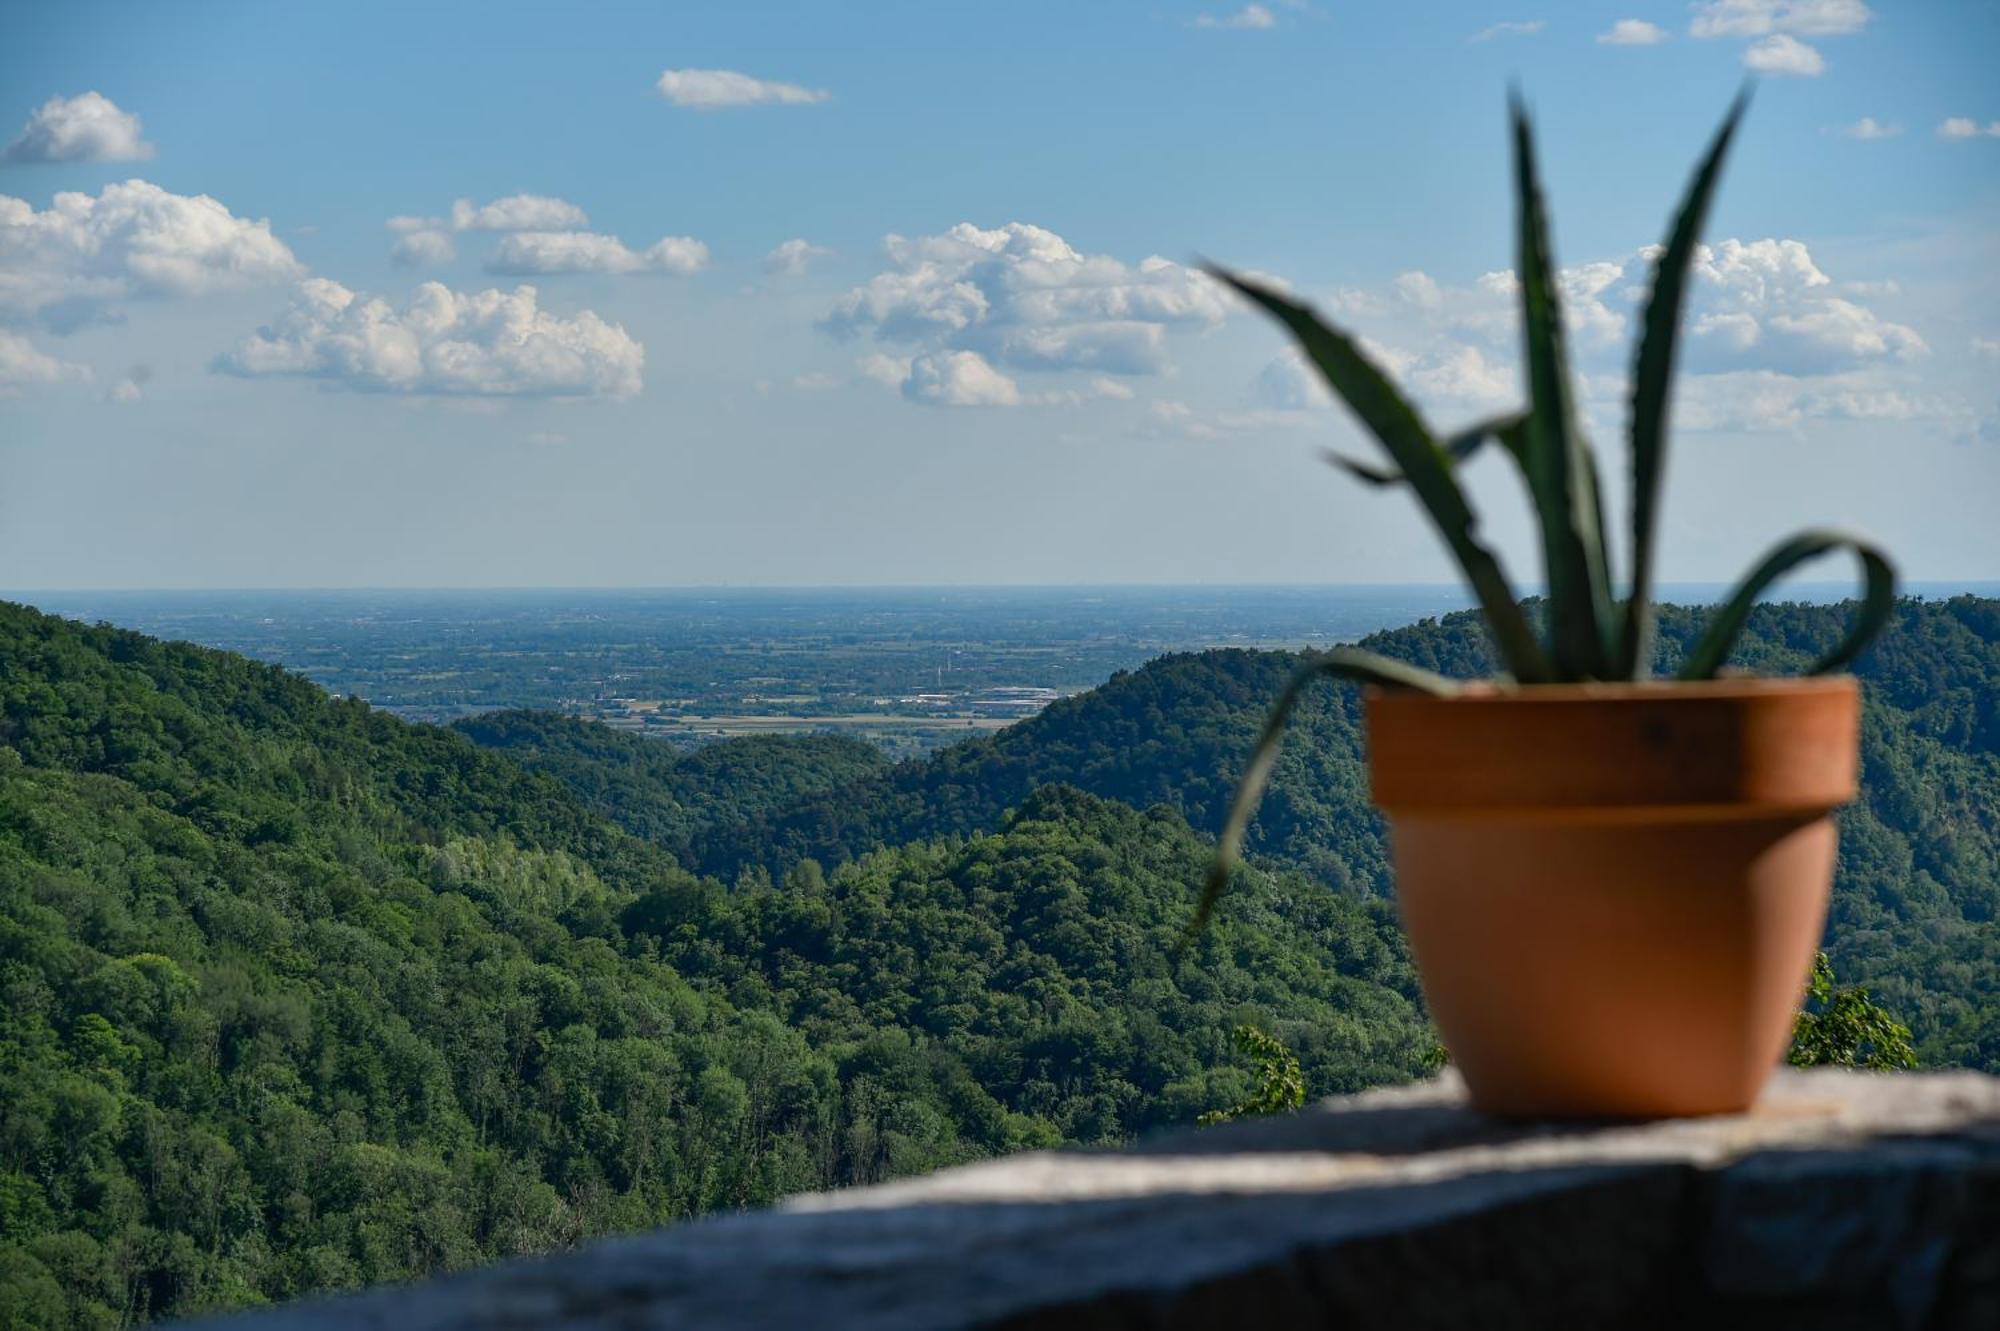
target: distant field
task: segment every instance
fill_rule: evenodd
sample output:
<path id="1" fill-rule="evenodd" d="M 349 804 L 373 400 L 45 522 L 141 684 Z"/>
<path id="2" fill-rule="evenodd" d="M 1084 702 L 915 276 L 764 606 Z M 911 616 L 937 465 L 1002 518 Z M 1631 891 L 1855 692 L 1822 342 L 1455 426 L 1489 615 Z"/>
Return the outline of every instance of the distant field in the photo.
<path id="1" fill-rule="evenodd" d="M 1087 689 L 1166 652 L 1223 647 L 1323 647 L 1463 608 L 1468 601 L 1453 585 L 1392 587 L 1024 588 L 468 591 L 29 592 L 10 595 L 49 612 L 231 650 L 296 669 L 335 693 L 355 695 L 407 719 L 444 722 L 486 710 L 526 706 L 585 716 L 684 744 L 735 734 L 828 730 L 864 735 L 899 757 L 1003 726 L 1061 695 Z M 1850 594 L 1845 584 L 1785 587 L 1797 599 L 1829 600 Z M 1665 600 L 1708 601 L 1721 589 L 1669 586 Z M 1933 594 L 1983 590 L 1969 585 L 1912 589 Z"/>
<path id="2" fill-rule="evenodd" d="M 794 733 L 837 731 L 885 741 L 904 735 L 927 738 L 942 744 L 967 735 L 1002 729 L 1020 717 L 926 717 L 876 714 L 790 715 L 786 714 L 710 715 L 685 714 L 671 719 L 646 722 L 605 717 L 609 725 L 663 738 L 696 742 L 748 734 Z"/>

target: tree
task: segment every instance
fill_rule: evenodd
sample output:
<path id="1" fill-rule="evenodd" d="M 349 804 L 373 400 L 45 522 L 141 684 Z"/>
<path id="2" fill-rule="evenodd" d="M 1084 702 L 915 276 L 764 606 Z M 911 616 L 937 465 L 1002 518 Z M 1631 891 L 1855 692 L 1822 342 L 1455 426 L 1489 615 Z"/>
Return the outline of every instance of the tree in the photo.
<path id="1" fill-rule="evenodd" d="M 1917 1061 L 1910 1042 L 1910 1030 L 1870 998 L 1868 989 L 1858 986 L 1836 988 L 1834 974 L 1825 952 L 1815 954 L 1805 1009 L 1798 1015 L 1788 1061 L 1799 1068 L 1825 1065 L 1890 1070 L 1915 1068 Z"/>
<path id="2" fill-rule="evenodd" d="M 1256 1088 L 1234 1106 L 1202 1114 L 1199 1123 L 1211 1125 L 1241 1118 L 1263 1116 L 1294 1111 L 1304 1104 L 1305 1088 L 1299 1060 L 1281 1040 L 1250 1025 L 1238 1025 L 1232 1033 L 1232 1039 L 1239 1052 L 1253 1061 L 1256 1067 Z"/>

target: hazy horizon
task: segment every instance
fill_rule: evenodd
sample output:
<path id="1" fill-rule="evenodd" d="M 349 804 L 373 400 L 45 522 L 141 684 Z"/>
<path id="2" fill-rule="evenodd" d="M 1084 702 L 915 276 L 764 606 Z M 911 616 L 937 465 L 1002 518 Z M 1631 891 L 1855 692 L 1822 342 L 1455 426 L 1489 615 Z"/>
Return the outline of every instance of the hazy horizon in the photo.
<path id="1" fill-rule="evenodd" d="M 1217 592 L 1244 591 L 1458 592 L 1473 604 L 1461 582 L 1437 581 L 1378 582 L 1047 582 L 869 583 L 607 584 L 421 585 L 59 586 L 0 588 L 0 598 L 17 599 L 40 595 L 156 595 L 411 594 L 612 594 L 893 593 L 977 593 L 1161 591 Z M 2000 594 L 2000 578 L 1926 578 L 1899 580 L 1898 593 L 1904 595 Z M 1857 585 L 1836 579 L 1803 579 L 1778 583 L 1766 598 L 1778 600 L 1800 593 L 1842 599 L 1858 593 Z M 1664 581 L 1656 585 L 1654 600 L 1672 600 L 1675 593 L 1730 590 L 1732 581 Z M 1543 588 L 1522 588 L 1523 597 L 1541 596 Z"/>

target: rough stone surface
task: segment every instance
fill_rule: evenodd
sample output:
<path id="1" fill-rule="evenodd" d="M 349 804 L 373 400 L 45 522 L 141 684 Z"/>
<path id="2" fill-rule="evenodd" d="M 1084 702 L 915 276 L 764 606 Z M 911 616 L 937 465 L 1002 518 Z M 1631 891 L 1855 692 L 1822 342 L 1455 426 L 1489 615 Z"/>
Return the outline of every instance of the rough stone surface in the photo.
<path id="1" fill-rule="evenodd" d="M 1123 1153 L 1032 1153 L 878 1187 L 795 1198 L 772 1211 L 709 1219 L 552 1256 L 217 1321 L 230 1331 L 570 1327 L 1036 1328 L 1371 1327 L 2000 1327 L 2000 1079 L 1968 1073 L 1901 1075 L 1786 1070 L 1752 1113 L 1694 1120 L 1599 1124 L 1507 1122 L 1474 1113 L 1454 1079 L 1327 1100 L 1293 1116 L 1164 1137 Z"/>

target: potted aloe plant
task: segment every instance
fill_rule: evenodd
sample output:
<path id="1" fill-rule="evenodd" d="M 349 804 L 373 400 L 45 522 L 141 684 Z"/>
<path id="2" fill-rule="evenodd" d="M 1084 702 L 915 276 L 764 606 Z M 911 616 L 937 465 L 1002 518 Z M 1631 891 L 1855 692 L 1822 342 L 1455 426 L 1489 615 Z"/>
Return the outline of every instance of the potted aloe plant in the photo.
<path id="1" fill-rule="evenodd" d="M 1894 608 L 1894 570 L 1876 547 L 1845 532 L 1811 529 L 1778 544 L 1714 613 L 1672 680 L 1652 680 L 1652 579 L 1676 342 L 1697 240 L 1745 102 L 1739 97 L 1702 160 L 1655 261 L 1630 388 L 1630 581 L 1615 587 L 1595 460 L 1574 408 L 1557 284 L 1530 125 L 1517 97 L 1512 108 L 1528 408 L 1450 436 L 1439 436 L 1351 339 L 1281 292 L 1217 268 L 1210 271 L 1277 319 L 1387 455 L 1388 466 L 1332 459 L 1370 484 L 1408 487 L 1445 541 L 1482 609 L 1504 676 L 1465 684 L 1346 646 L 1312 658 L 1281 694 L 1256 745 L 1227 820 L 1196 922 L 1204 923 L 1226 885 L 1294 705 L 1311 682 L 1328 675 L 1364 683 L 1373 799 L 1389 821 L 1397 897 L 1431 1013 L 1478 1107 L 1505 1114 L 1658 1115 L 1738 1111 L 1753 1102 L 1784 1049 L 1823 927 L 1837 843 L 1832 811 L 1856 794 L 1859 685 L 1840 671 L 1884 625 Z M 1757 597 L 1799 563 L 1842 549 L 1859 557 L 1865 589 L 1851 632 L 1802 679 L 1754 678 L 1723 670 Z M 1455 467 L 1490 441 L 1517 467 L 1539 521 L 1546 594 L 1537 613 L 1521 603 L 1456 479 Z"/>

